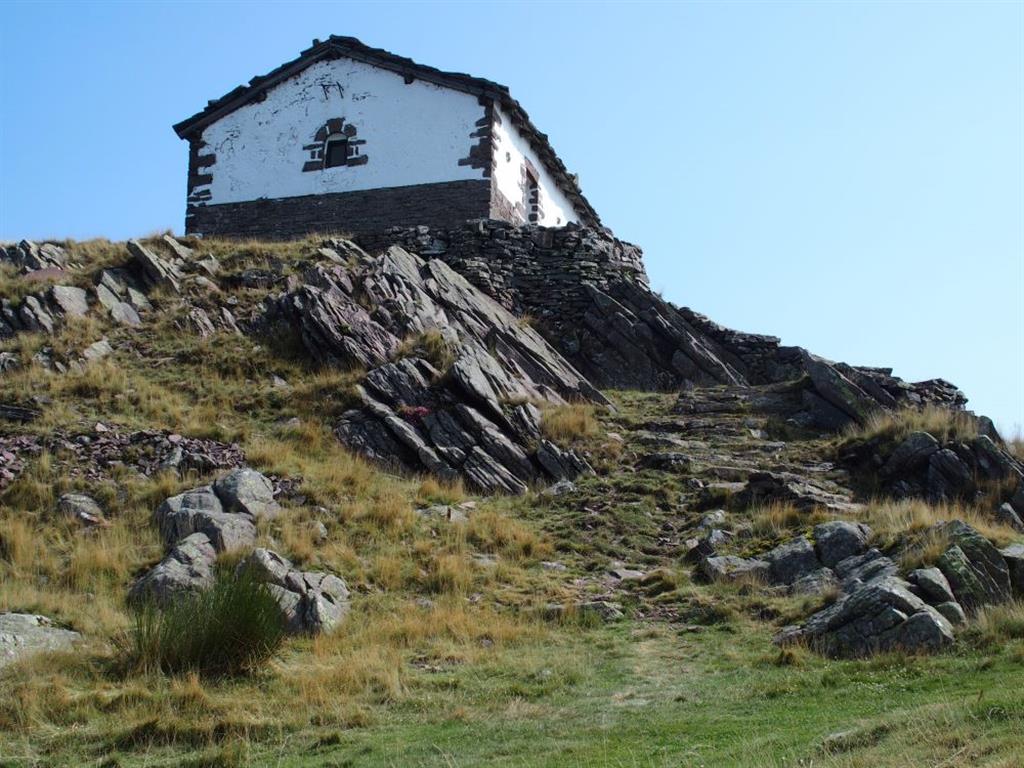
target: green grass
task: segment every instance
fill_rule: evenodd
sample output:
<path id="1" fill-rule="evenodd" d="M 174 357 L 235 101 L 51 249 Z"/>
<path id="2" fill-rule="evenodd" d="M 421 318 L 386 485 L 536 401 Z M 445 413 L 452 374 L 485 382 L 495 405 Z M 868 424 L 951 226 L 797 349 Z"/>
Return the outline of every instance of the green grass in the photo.
<path id="1" fill-rule="evenodd" d="M 142 671 L 171 673 L 194 672 L 208 676 L 250 673 L 267 663 L 279 650 L 285 638 L 284 618 L 269 588 L 244 569 L 237 573 L 226 571 L 218 574 L 210 590 L 177 599 L 163 609 L 148 601 L 136 610 L 133 625 L 128 635 L 125 651 L 133 666 Z"/>
<path id="2" fill-rule="evenodd" d="M 186 678 L 150 694 L 184 708 L 161 722 L 135 714 L 138 706 L 110 694 L 107 717 L 84 718 L 73 732 L 54 731 L 31 742 L 37 757 L 3 765 L 99 765 L 113 747 L 122 766 L 178 766 L 183 755 L 212 760 L 218 755 L 244 753 L 247 765 L 288 766 L 664 766 L 912 765 L 1011 766 L 1019 753 L 1024 711 L 1019 694 L 1021 643 L 986 654 L 971 648 L 935 658 L 886 656 L 864 661 L 830 661 L 808 654 L 783 661 L 764 630 L 751 624 L 679 634 L 668 627 L 627 623 L 590 630 L 567 626 L 542 641 L 486 650 L 471 665 L 444 661 L 410 669 L 400 689 L 381 699 L 346 710 L 344 690 L 310 711 L 309 722 L 299 727 L 281 712 L 274 727 L 263 720 L 268 702 L 253 701 L 248 719 L 221 703 L 241 695 L 268 696 L 252 683 L 214 683 L 198 688 Z M 8 757 L 30 746 L 16 737 L 1 742 Z M 828 743 L 840 751 L 830 755 L 823 745 L 835 733 L 847 734 Z"/>
<path id="3" fill-rule="evenodd" d="M 830 661 L 798 648 L 781 652 L 770 643 L 773 632 L 820 607 L 821 599 L 780 596 L 747 584 L 698 584 L 680 553 L 705 508 L 728 506 L 729 490 L 694 490 L 686 473 L 638 469 L 644 454 L 662 449 L 630 436 L 634 431 L 662 434 L 673 418 L 673 393 L 612 392 L 616 410 L 573 405 L 545 411 L 545 435 L 586 453 L 599 474 L 579 479 L 571 495 L 471 498 L 460 485 L 387 474 L 342 449 L 330 430 L 338 415 L 352 405 L 362 372 L 323 370 L 310 363 L 295 337 L 256 339 L 223 333 L 202 341 L 180 330 L 181 311 L 172 297 L 154 295 L 157 312 L 139 329 L 118 328 L 96 312 L 49 338 L 28 333 L 0 344 L 27 357 L 46 344 L 67 359 L 103 335 L 117 350 L 110 360 L 77 373 L 56 376 L 33 365 L 0 378 L 0 400 L 42 403 L 40 420 L 15 428 L 28 433 L 89 432 L 98 420 L 125 429 L 162 429 L 241 443 L 251 466 L 294 481 L 301 498 L 285 498 L 283 515 L 260 526 L 260 542 L 308 569 L 340 573 L 353 591 L 352 611 L 338 630 L 316 638 L 288 637 L 260 664 L 218 623 L 230 610 L 251 618 L 255 598 L 212 594 L 167 613 L 135 617 L 124 604 L 128 586 L 163 555 L 149 516 L 160 500 L 211 478 L 164 475 L 145 479 L 125 467 L 98 481 L 74 474 L 73 457 L 59 447 L 40 457 L 0 498 L 0 609 L 40 612 L 87 635 L 85 644 L 71 653 L 39 656 L 0 670 L 0 766 L 780 766 L 1019 766 L 1023 728 L 1024 622 L 1019 604 L 985 610 L 963 633 L 953 652 L 931 657 L 884 656 L 860 661 Z M 284 244 L 190 241 L 191 246 L 218 257 L 226 279 L 253 267 L 288 274 L 303 269 L 315 240 Z M 737 552 L 759 551 L 808 528 L 821 516 L 780 508 L 729 512 Z M 970 512 L 915 503 L 869 505 L 863 512 L 880 546 L 897 548 L 938 520 Z M 614 625 L 544 619 L 546 606 L 602 596 L 622 603 L 628 618 Z M 111 525 L 88 533 L 53 515 L 56 496 L 71 489 L 97 497 Z M 73 245 L 76 283 L 128 258 L 122 244 L 94 241 Z M 684 435 L 707 447 L 693 467 L 725 463 L 715 452 L 758 450 L 759 441 L 728 443 L 713 432 Z M 832 443 L 793 432 L 784 452 L 792 460 L 821 461 Z M 475 501 L 464 524 L 414 513 L 418 506 Z M 605 580 L 613 561 L 655 572 L 648 579 L 611 590 Z M 237 299 L 237 316 L 246 318 L 266 294 L 221 280 L 224 295 Z M 447 348 L 438 334 L 411 339 L 408 349 L 445 367 Z M 888 434 L 925 425 L 917 416 L 896 416 Z M 926 560 L 932 544 L 922 537 L 910 553 Z M 257 651 L 273 647 L 256 619 Z M 218 660 L 209 671 L 247 674 L 201 674 L 205 656 Z M 985 532 L 1003 540 L 1012 534 L 989 524 Z M 288 389 L 271 385 L 273 374 L 288 380 Z M 136 647 L 118 646 L 135 629 Z M 557 559 L 565 571 L 541 567 Z"/>

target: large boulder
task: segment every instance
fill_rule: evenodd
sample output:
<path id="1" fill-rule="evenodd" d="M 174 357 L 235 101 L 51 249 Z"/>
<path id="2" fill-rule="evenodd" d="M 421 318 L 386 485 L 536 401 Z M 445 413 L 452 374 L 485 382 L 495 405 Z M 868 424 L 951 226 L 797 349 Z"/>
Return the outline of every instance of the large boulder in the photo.
<path id="1" fill-rule="evenodd" d="M 248 514 L 225 511 L 220 498 L 210 486 L 203 486 L 167 499 L 154 511 L 154 519 L 167 545 L 171 546 L 194 533 L 205 534 L 218 552 L 240 550 L 252 546 L 255 542 L 257 533 L 253 518 Z"/>
<path id="2" fill-rule="evenodd" d="M 930 455 L 927 473 L 927 493 L 930 500 L 937 502 L 958 498 L 967 494 L 974 485 L 974 477 L 971 467 L 953 450 L 949 448 L 943 448 Z"/>
<path id="3" fill-rule="evenodd" d="M 845 591 L 852 592 L 864 585 L 879 582 L 894 576 L 898 573 L 898 566 L 891 558 L 884 556 L 877 548 L 872 548 L 861 554 L 850 556 L 842 560 L 834 566 L 835 573 L 840 580 Z"/>
<path id="4" fill-rule="evenodd" d="M 239 563 L 239 569 L 246 571 L 269 586 L 284 614 L 287 628 L 290 632 L 313 634 L 329 631 L 343 620 L 349 609 L 349 591 L 344 581 L 338 577 L 324 572 L 300 572 L 287 559 L 267 549 L 257 549 Z"/>
<path id="5" fill-rule="evenodd" d="M 832 521 L 816 525 L 813 530 L 813 536 L 815 543 L 815 550 L 822 564 L 828 567 L 833 567 L 846 558 L 863 553 L 867 548 L 867 543 L 871 536 L 871 528 L 861 523 L 854 523 L 843 521 Z"/>
<path id="6" fill-rule="evenodd" d="M 183 594 L 194 594 L 212 586 L 214 579 L 214 568 L 217 556 L 217 549 L 206 534 L 200 532 L 189 535 L 176 544 L 162 561 L 132 585 L 128 596 L 129 602 L 136 605 L 151 601 L 159 605 L 166 605 Z"/>
<path id="7" fill-rule="evenodd" d="M 804 537 L 799 537 L 760 555 L 759 559 L 765 561 L 768 565 L 768 572 L 770 581 L 775 584 L 788 585 L 807 575 L 819 570 L 821 565 L 810 542 Z"/>
<path id="8" fill-rule="evenodd" d="M 937 606 L 944 603 L 956 601 L 952 588 L 940 569 L 934 567 L 915 569 L 908 576 L 908 580 L 916 588 L 915 592 L 933 606 Z"/>
<path id="9" fill-rule="evenodd" d="M 894 578 L 887 578 L 863 585 L 825 609 L 809 617 L 802 627 L 787 629 L 776 638 L 779 643 L 801 641 L 831 657 L 857 657 L 888 650 L 904 650 L 913 652 L 941 650 L 954 642 L 953 626 L 943 615 L 910 592 L 906 583 Z"/>
<path id="10" fill-rule="evenodd" d="M 0 613 L 0 668 L 38 652 L 68 649 L 81 639 L 81 634 L 55 626 L 51 619 L 40 615 L 16 613 Z"/>
<path id="11" fill-rule="evenodd" d="M 257 520 L 274 518 L 280 511 L 280 505 L 275 501 L 273 484 L 269 479 L 257 471 L 247 467 L 243 467 L 234 470 L 216 480 L 213 485 L 213 491 L 220 500 L 224 510 L 229 512 L 246 514 Z"/>
<path id="12" fill-rule="evenodd" d="M 747 559 L 732 555 L 711 556 L 702 560 L 699 566 L 702 574 L 710 581 L 733 581 L 738 579 L 747 578 L 757 581 L 766 581 L 770 574 L 770 566 L 766 561 L 759 559 Z"/>
<path id="13" fill-rule="evenodd" d="M 1012 591 L 1018 599 L 1024 599 L 1024 544 L 1014 544 L 1001 550 L 1000 553 L 1007 565 L 1011 588 Z"/>
<path id="14" fill-rule="evenodd" d="M 929 458 L 941 448 L 940 444 L 931 434 L 921 431 L 916 431 L 909 434 L 889 456 L 881 471 L 881 475 L 888 478 L 905 476 L 918 470 L 927 464 Z"/>
<path id="15" fill-rule="evenodd" d="M 65 316 L 78 317 L 84 317 L 87 313 L 89 308 L 86 291 L 80 288 L 72 286 L 56 285 L 50 288 L 49 295 L 50 302 L 58 308 L 60 313 Z"/>
<path id="16" fill-rule="evenodd" d="M 942 524 L 939 529 L 953 544 L 940 557 L 936 564 L 948 581 L 957 600 L 968 612 L 973 612 L 985 605 L 1003 602 L 1011 597 L 1010 575 L 1006 560 L 991 542 L 971 526 L 957 520 Z"/>
<path id="17" fill-rule="evenodd" d="M 872 413 L 878 409 L 879 403 L 853 381 L 845 376 L 831 362 L 807 353 L 804 360 L 805 369 L 816 391 L 824 400 L 847 416 L 849 420 L 864 425 Z"/>
<path id="18" fill-rule="evenodd" d="M 180 286 L 183 276 L 178 267 L 172 262 L 161 257 L 136 240 L 128 240 L 127 245 L 129 253 L 133 256 L 147 283 L 154 287 L 166 287 L 176 293 L 180 292 Z"/>

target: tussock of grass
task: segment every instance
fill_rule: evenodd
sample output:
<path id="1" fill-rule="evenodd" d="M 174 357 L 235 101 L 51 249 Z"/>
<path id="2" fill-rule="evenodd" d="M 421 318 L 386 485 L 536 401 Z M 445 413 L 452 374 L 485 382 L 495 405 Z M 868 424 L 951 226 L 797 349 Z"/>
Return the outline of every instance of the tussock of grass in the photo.
<path id="1" fill-rule="evenodd" d="M 750 512 L 752 530 L 756 535 L 775 540 L 792 536 L 796 531 L 807 528 L 830 519 L 824 512 L 817 510 L 810 512 L 798 509 L 791 504 L 775 502 L 770 504 L 756 508 Z"/>
<path id="2" fill-rule="evenodd" d="M 485 552 L 493 552 L 512 560 L 522 560 L 537 559 L 549 555 L 552 551 L 550 543 L 541 538 L 533 529 L 518 521 L 492 511 L 485 510 L 471 515 L 466 534 L 468 540 Z"/>
<path id="3" fill-rule="evenodd" d="M 162 610 L 151 604 L 139 608 L 125 648 L 134 667 L 145 672 L 193 672 L 204 675 L 232 675 L 250 672 L 260 667 L 277 653 L 285 637 L 283 615 L 268 586 L 244 570 L 237 573 L 220 573 L 210 589 L 194 595 L 180 597 Z"/>
<path id="4" fill-rule="evenodd" d="M 466 500 L 465 488 L 461 478 L 457 478 L 453 481 L 446 481 L 431 477 L 427 477 L 421 483 L 416 496 L 417 503 L 422 505 L 435 504 L 453 505 Z"/>
<path id="5" fill-rule="evenodd" d="M 541 430 L 543 435 L 550 440 L 561 445 L 567 445 L 579 440 L 597 435 L 599 431 L 599 423 L 596 417 L 596 406 L 579 402 L 565 405 L 545 408 L 542 414 L 541 423 Z"/>
<path id="6" fill-rule="evenodd" d="M 985 606 L 974 615 L 965 631 L 965 636 L 971 642 L 981 648 L 1000 648 L 1014 642 L 1024 641 L 1024 602 L 1015 601 L 998 605 Z"/>
<path id="7" fill-rule="evenodd" d="M 872 528 L 877 543 L 884 548 L 899 543 L 909 536 L 920 533 L 941 523 L 953 520 L 960 520 L 970 525 L 999 546 L 1004 546 L 1016 538 L 1017 534 L 1010 528 L 995 521 L 993 517 L 970 505 L 957 503 L 931 504 L 919 499 L 877 500 L 869 504 L 860 519 Z"/>
<path id="8" fill-rule="evenodd" d="M 863 426 L 852 425 L 847 432 L 848 437 L 871 439 L 880 437 L 898 441 L 915 431 L 927 432 L 941 442 L 952 440 L 965 440 L 973 438 L 979 434 L 977 420 L 973 415 L 936 406 L 929 405 L 922 408 L 906 408 L 895 411 L 886 411 L 880 410 L 873 412 Z"/>
<path id="9" fill-rule="evenodd" d="M 406 338 L 399 347 L 394 356 L 396 360 L 412 356 L 418 357 L 428 361 L 443 375 L 450 369 L 456 358 L 456 350 L 439 329 L 430 329 L 420 333 Z"/>

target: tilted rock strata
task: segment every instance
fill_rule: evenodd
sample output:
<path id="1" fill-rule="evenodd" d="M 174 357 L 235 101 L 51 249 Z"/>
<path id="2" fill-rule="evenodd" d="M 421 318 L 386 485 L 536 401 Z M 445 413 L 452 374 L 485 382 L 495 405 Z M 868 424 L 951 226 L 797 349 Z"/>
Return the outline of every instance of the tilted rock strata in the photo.
<path id="1" fill-rule="evenodd" d="M 988 434 L 980 434 L 972 438 L 940 441 L 927 432 L 914 431 L 893 446 L 882 437 L 862 442 L 852 442 L 841 449 L 838 461 L 855 475 L 876 481 L 887 494 L 897 498 L 918 497 L 936 503 L 973 498 L 984 482 L 998 482 L 1013 490 L 1008 504 L 1016 516 L 1024 515 L 1024 464 L 1009 452 Z M 1013 517 L 1008 517 L 1007 523 L 1013 524 Z"/>
<path id="2" fill-rule="evenodd" d="M 343 240 L 332 243 L 348 255 L 351 267 L 323 264 L 310 268 L 288 293 L 267 304 L 264 323 L 269 326 L 284 323 L 298 333 L 309 353 L 321 362 L 344 368 L 363 367 L 369 370 L 358 390 L 361 406 L 344 413 L 334 429 L 341 441 L 369 458 L 410 471 L 426 471 L 447 479 L 463 478 L 477 490 L 522 493 L 535 481 L 570 479 L 591 469 L 582 458 L 541 439 L 538 400 L 555 405 L 581 399 L 607 404 L 606 400 L 535 331 L 473 286 L 441 261 L 426 262 L 396 246 L 374 259 Z M 400 355 L 404 342 L 433 332 L 451 358 L 444 372 L 414 352 Z"/>
<path id="3" fill-rule="evenodd" d="M 776 337 L 738 332 L 718 325 L 699 313 L 667 303 L 649 289 L 639 249 L 602 232 L 573 225 L 555 230 L 493 221 L 475 221 L 456 229 L 440 230 L 418 227 L 360 236 L 359 243 L 375 252 L 396 243 L 427 258 L 444 260 L 508 310 L 536 317 L 546 338 L 596 386 L 664 390 L 691 384 L 762 384 L 804 380 L 796 413 L 807 423 L 825 429 L 838 429 L 852 422 L 863 423 L 874 409 L 931 404 L 960 409 L 967 400 L 955 387 L 941 379 L 911 384 L 892 376 L 891 369 L 856 367 L 824 360 L 800 348 L 782 346 Z"/>
<path id="4" fill-rule="evenodd" d="M 833 604 L 809 617 L 802 626 L 786 627 L 775 639 L 779 644 L 801 641 L 831 656 L 861 656 L 888 650 L 935 651 L 954 643 L 954 629 L 980 608 L 1024 596 L 1024 546 L 1016 545 L 1000 552 L 979 532 L 961 521 L 956 520 L 936 526 L 936 531 L 949 538 L 950 546 L 939 558 L 935 567 L 918 568 L 901 579 L 895 562 L 873 549 L 850 555 L 833 566 L 842 594 Z M 806 544 L 789 543 L 755 560 L 732 559 L 732 574 L 741 573 L 756 563 L 762 565 L 761 575 L 772 575 L 773 552 L 806 552 Z M 815 527 L 819 555 L 831 548 L 823 527 L 837 524 L 828 523 Z M 860 537 L 847 539 L 851 545 Z M 812 566 L 805 562 L 804 571 Z M 853 535 L 852 529 L 842 535 Z"/>

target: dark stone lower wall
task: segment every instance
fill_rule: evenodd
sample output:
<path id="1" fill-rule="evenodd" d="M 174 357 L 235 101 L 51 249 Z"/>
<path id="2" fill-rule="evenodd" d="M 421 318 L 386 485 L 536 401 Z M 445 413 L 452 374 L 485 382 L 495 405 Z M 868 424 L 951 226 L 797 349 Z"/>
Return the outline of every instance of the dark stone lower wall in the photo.
<path id="1" fill-rule="evenodd" d="M 624 279 L 647 284 L 640 248 L 617 239 L 607 231 L 572 224 L 557 228 L 513 224 L 493 219 L 467 222 L 453 228 L 412 227 L 362 233 L 355 239 L 360 246 L 371 252 L 378 252 L 395 243 L 425 258 L 440 258 L 509 310 L 543 319 L 551 317 L 580 319 L 592 302 L 586 285 L 592 285 L 604 290 L 612 283 Z"/>
<path id="2" fill-rule="evenodd" d="M 480 179 L 304 196 L 208 205 L 190 205 L 187 209 L 185 231 L 190 235 L 280 240 L 300 237 L 313 233 L 354 233 L 378 231 L 393 227 L 411 227 L 419 225 L 442 228 L 456 227 L 471 219 L 486 218 L 490 212 L 490 179 Z"/>

